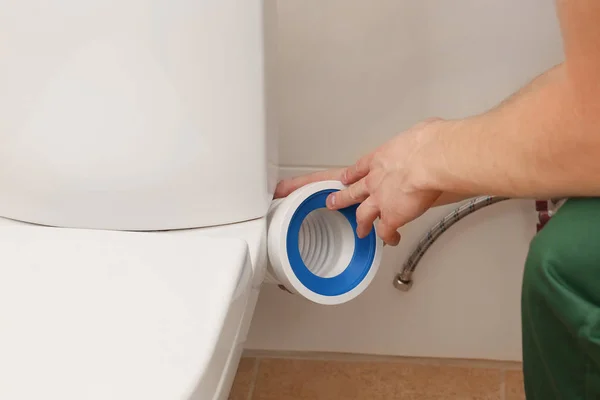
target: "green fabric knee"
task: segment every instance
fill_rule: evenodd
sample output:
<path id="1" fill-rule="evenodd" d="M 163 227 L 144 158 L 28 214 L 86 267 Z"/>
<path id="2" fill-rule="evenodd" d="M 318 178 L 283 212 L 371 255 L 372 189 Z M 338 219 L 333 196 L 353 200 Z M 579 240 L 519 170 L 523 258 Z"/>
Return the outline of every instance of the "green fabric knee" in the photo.
<path id="1" fill-rule="evenodd" d="M 577 399 L 600 399 L 600 199 L 570 199 L 532 241 L 525 268 L 522 292 L 522 324 L 525 385 L 528 400 Z"/>

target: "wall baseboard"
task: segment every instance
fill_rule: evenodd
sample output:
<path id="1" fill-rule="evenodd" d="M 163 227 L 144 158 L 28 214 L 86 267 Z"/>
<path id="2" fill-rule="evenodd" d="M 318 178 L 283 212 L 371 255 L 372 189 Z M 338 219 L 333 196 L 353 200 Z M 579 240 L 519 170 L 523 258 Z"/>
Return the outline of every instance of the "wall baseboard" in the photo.
<path id="1" fill-rule="evenodd" d="M 376 355 L 343 353 L 313 352 L 280 351 L 245 350 L 243 356 L 247 358 L 268 359 L 294 359 L 309 360 L 332 361 L 380 362 L 392 362 L 408 364 L 444 366 L 466 367 L 475 368 L 488 368 L 508 370 L 520 370 L 522 367 L 522 363 L 509 361 L 485 360 L 457 359 L 435 358 L 426 358 Z"/>

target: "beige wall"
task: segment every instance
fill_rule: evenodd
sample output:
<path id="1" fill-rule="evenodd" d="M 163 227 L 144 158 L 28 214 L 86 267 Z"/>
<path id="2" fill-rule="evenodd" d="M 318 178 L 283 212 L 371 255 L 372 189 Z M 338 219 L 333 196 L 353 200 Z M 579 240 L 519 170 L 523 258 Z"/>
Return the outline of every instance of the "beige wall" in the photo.
<path id="1" fill-rule="evenodd" d="M 560 38 L 552 0 L 280 0 L 278 38 L 279 151 L 282 176 L 296 175 L 315 168 L 352 163 L 357 157 L 423 118 L 434 116 L 453 118 L 480 112 L 491 107 L 545 69 L 562 60 Z M 360 299 L 335 308 L 316 306 L 267 285 L 262 292 L 248 344 L 250 349 L 328 351 L 397 355 L 520 360 L 519 297 L 523 260 L 536 225 L 532 201 L 516 201 L 495 206 L 470 217 L 448 231 L 424 258 L 416 276 L 415 288 L 409 293 L 401 293 L 392 288 L 392 278 L 422 234 L 449 208 L 433 211 L 403 229 L 403 242 L 397 249 L 386 248 L 382 270 L 371 287 Z"/>

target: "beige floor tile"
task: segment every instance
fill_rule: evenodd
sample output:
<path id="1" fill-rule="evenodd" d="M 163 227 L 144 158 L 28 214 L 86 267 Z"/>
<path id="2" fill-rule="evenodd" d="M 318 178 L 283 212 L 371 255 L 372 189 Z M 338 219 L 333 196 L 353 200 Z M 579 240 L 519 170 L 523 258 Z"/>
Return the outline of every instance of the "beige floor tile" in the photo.
<path id="1" fill-rule="evenodd" d="M 404 395 L 398 398 L 410 400 L 441 399 L 450 400 L 501 400 L 501 392 L 502 374 L 501 370 L 445 366 L 421 365 L 401 365 L 403 371 L 402 378 L 399 384 L 397 393 Z"/>
<path id="2" fill-rule="evenodd" d="M 267 359 L 261 361 L 255 388 L 253 400 L 333 400 L 337 399 L 352 400 L 366 399 L 373 400 L 403 399 L 408 400 L 499 400 L 502 377 L 500 370 L 476 369 L 424 365 L 402 364 L 386 362 L 353 362 Z"/>
<path id="3" fill-rule="evenodd" d="M 242 358 L 240 362 L 230 395 L 229 396 L 229 400 L 248 400 L 249 394 L 255 374 L 256 363 L 256 359 L 252 358 Z"/>
<path id="4" fill-rule="evenodd" d="M 526 399 L 524 390 L 523 375 L 521 371 L 507 371 L 505 380 L 506 394 L 506 400 L 524 400 Z"/>
<path id="5" fill-rule="evenodd" d="M 258 376 L 255 387 L 253 400 L 333 400 L 337 399 L 352 400 L 364 399 L 377 400 L 395 399 L 397 376 L 391 363 L 381 363 L 297 360 L 287 360 L 267 359 L 261 360 Z"/>

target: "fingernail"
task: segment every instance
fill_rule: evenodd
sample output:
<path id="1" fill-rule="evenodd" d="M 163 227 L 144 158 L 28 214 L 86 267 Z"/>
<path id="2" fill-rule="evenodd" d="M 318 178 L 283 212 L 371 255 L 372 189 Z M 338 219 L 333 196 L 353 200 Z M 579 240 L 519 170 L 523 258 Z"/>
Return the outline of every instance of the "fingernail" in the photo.
<path id="1" fill-rule="evenodd" d="M 327 204 L 328 208 L 334 208 L 336 202 L 335 195 L 330 195 L 327 199 Z"/>

